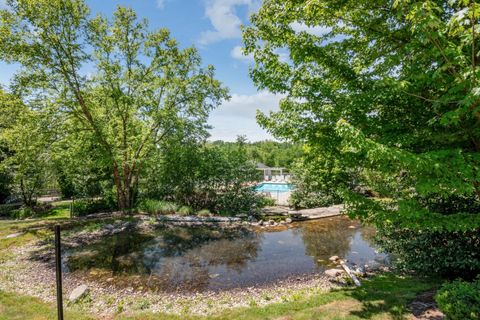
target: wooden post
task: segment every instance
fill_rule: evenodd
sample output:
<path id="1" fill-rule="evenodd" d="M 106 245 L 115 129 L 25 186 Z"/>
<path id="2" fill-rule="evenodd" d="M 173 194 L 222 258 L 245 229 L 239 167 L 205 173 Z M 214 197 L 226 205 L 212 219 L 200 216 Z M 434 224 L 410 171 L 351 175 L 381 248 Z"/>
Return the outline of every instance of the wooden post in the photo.
<path id="1" fill-rule="evenodd" d="M 62 286 L 62 282 L 61 259 L 61 248 L 60 229 L 60 225 L 55 225 L 55 251 L 56 273 L 56 280 L 57 302 L 57 308 L 58 320 L 63 320 L 63 307 Z"/>

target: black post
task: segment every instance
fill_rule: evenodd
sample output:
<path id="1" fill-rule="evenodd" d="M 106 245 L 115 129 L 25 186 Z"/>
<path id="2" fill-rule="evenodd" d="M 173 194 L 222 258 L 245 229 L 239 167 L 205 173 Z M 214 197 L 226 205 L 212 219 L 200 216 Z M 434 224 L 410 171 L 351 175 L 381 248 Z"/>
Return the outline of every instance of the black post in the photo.
<path id="1" fill-rule="evenodd" d="M 63 305 L 62 288 L 62 284 L 61 261 L 61 249 L 60 230 L 60 226 L 56 224 L 55 229 L 55 251 L 56 273 L 56 278 L 57 300 L 57 304 L 58 320 L 63 320 Z"/>

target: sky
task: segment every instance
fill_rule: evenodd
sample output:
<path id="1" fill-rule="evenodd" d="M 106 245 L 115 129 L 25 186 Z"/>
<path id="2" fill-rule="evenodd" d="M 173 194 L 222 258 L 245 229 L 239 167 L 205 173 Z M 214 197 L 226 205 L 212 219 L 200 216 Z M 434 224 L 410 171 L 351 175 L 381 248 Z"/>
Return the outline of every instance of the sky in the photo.
<path id="1" fill-rule="evenodd" d="M 249 141 L 257 141 L 274 138 L 256 123 L 255 116 L 257 108 L 265 112 L 278 109 L 278 103 L 281 97 L 266 91 L 258 91 L 253 84 L 248 74 L 249 68 L 253 63 L 252 58 L 243 56 L 241 49 L 242 43 L 240 26 L 249 22 L 249 15 L 260 7 L 262 0 L 124 0 L 120 1 L 108 0 L 85 0 L 91 9 L 93 14 L 100 13 L 110 17 L 118 4 L 133 8 L 139 17 L 148 19 L 150 28 L 155 29 L 166 26 L 171 32 L 171 36 L 178 40 L 182 47 L 195 46 L 199 51 L 204 65 L 213 64 L 216 69 L 216 78 L 229 88 L 231 97 L 230 101 L 225 101 L 215 110 L 210 114 L 209 123 L 212 127 L 210 140 L 217 140 L 234 141 L 238 135 L 245 135 Z M 17 67 L 0 62 L 0 83 L 6 86 Z M 4 6 L 4 0 L 0 0 L 0 7 Z"/>

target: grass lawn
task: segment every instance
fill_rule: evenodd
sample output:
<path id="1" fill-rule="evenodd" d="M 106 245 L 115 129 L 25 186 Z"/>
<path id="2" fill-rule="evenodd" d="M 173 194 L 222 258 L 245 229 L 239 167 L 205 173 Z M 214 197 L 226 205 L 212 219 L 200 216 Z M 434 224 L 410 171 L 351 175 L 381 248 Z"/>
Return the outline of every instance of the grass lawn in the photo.
<path id="1" fill-rule="evenodd" d="M 385 274 L 376 277 L 368 281 L 364 281 L 362 287 L 356 288 L 337 290 L 327 293 L 317 295 L 305 301 L 300 296 L 297 301 L 278 304 L 272 304 L 265 307 L 254 307 L 230 310 L 220 314 L 207 317 L 177 316 L 162 314 L 141 313 L 137 314 L 121 314 L 111 317 L 118 320 L 183 319 L 208 319 L 217 320 L 238 319 L 242 320 L 259 319 L 280 319 L 284 320 L 323 319 L 405 319 L 412 318 L 407 309 L 408 302 L 415 298 L 416 294 L 435 287 L 435 283 L 429 280 Z M 55 319 L 56 310 L 54 305 L 42 302 L 35 298 L 20 296 L 16 294 L 0 292 L 0 319 Z M 89 315 L 73 310 L 67 310 L 65 319 L 74 319 L 83 320 L 96 319 L 94 315 Z"/>
<path id="2" fill-rule="evenodd" d="M 132 320 L 167 319 L 226 319 L 242 319 L 246 320 L 255 319 L 297 320 L 306 319 L 408 319 L 412 317 L 407 310 L 408 303 L 415 298 L 416 294 L 440 285 L 432 280 L 409 277 L 403 277 L 391 274 L 384 274 L 363 282 L 361 288 L 354 288 L 338 290 L 316 295 L 307 299 L 301 296 L 295 297 L 294 301 L 272 304 L 262 307 L 257 306 L 253 303 L 250 308 L 233 309 L 207 317 L 197 317 L 185 315 L 177 316 L 162 314 L 143 313 L 129 314 L 118 314 L 106 319 Z M 46 229 L 36 230 L 40 226 L 52 226 L 56 223 L 64 223 L 68 221 L 68 203 L 61 202 L 56 204 L 54 209 L 44 217 L 37 219 L 18 221 L 0 221 L 0 263 L 9 258 L 11 248 L 22 245 L 39 238 L 52 237 L 52 232 Z M 0 320 L 21 319 L 56 319 L 55 305 L 43 302 L 36 298 L 0 291 Z M 99 318 L 77 310 L 73 308 L 66 310 L 65 319 L 86 320 Z M 78 222 L 78 227 L 85 228 L 93 228 L 99 222 L 91 221 Z M 20 236 L 9 239 L 3 239 L 6 235 L 18 232 L 25 232 Z"/>

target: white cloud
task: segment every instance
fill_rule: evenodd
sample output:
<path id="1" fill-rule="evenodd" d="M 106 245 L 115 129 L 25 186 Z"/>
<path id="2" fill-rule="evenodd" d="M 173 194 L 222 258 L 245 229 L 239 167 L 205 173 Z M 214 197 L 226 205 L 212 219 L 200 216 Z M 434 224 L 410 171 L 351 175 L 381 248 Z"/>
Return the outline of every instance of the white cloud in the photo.
<path id="1" fill-rule="evenodd" d="M 166 6 L 165 5 L 166 0 L 156 0 L 157 7 L 161 9 L 162 9 Z"/>
<path id="2" fill-rule="evenodd" d="M 332 30 L 331 28 L 322 26 L 307 26 L 306 24 L 298 22 L 294 22 L 290 24 L 290 26 L 294 31 L 298 33 L 303 31 L 311 35 L 317 36 L 321 36 L 324 35 Z"/>
<path id="3" fill-rule="evenodd" d="M 255 94 L 249 95 L 232 94 L 231 101 L 226 101 L 210 115 L 209 122 L 214 128 L 209 132 L 212 134 L 211 140 L 219 140 L 234 141 L 238 135 L 246 135 L 250 141 L 256 141 L 270 139 L 273 137 L 260 127 L 256 121 L 256 111 L 260 110 L 267 113 L 270 111 L 278 111 L 280 101 L 284 96 L 271 93 L 267 91 L 261 91 Z"/>
<path id="4" fill-rule="evenodd" d="M 205 45 L 227 39 L 240 38 L 241 34 L 240 26 L 242 25 L 242 19 L 236 14 L 235 9 L 238 6 L 247 6 L 250 11 L 258 6 L 258 0 L 206 0 L 205 15 L 210 21 L 213 27 L 213 30 L 204 31 L 200 34 L 199 45 Z"/>
<path id="5" fill-rule="evenodd" d="M 252 54 L 244 55 L 243 50 L 244 49 L 240 46 L 235 46 L 231 51 L 230 53 L 233 58 L 244 62 L 246 63 L 250 63 L 254 62 L 254 59 Z"/>

